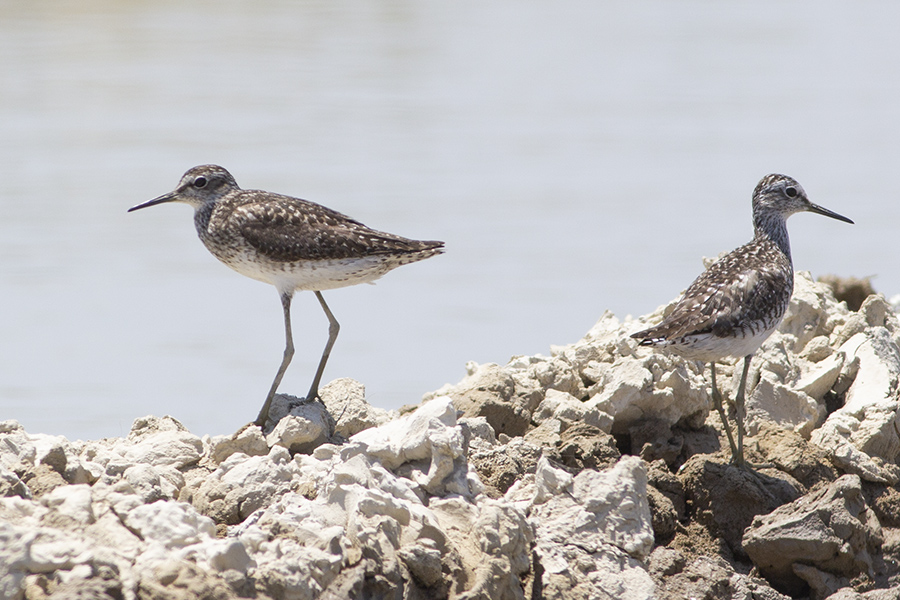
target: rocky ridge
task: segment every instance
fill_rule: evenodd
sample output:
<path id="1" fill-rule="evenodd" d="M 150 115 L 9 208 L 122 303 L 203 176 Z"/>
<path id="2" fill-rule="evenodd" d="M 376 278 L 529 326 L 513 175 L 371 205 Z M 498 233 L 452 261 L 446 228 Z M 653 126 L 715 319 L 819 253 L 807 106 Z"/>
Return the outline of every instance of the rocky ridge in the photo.
<path id="1" fill-rule="evenodd" d="M 627 334 L 661 319 L 672 304 L 638 320 L 620 321 L 608 313 L 576 344 L 552 348 L 550 356 L 514 357 L 507 365 L 469 364 L 464 380 L 428 394 L 420 405 L 389 412 L 367 405 L 362 384 L 344 378 L 321 389 L 324 406 L 279 394 L 266 430 L 251 425 L 232 435 L 197 437 L 171 417 L 137 419 L 127 437 L 86 442 L 27 432 L 15 421 L 0 422 L 0 598 L 283 599 L 394 598 L 398 599 L 649 598 L 886 600 L 900 598 L 900 322 L 882 295 L 870 295 L 855 312 L 800 272 L 785 322 L 756 354 L 748 381 L 748 459 L 763 466 L 752 472 L 731 467 L 718 416 L 710 411 L 708 373 L 699 365 L 636 346 Z M 733 397 L 739 375 L 731 365 L 718 365 L 717 381 Z"/>

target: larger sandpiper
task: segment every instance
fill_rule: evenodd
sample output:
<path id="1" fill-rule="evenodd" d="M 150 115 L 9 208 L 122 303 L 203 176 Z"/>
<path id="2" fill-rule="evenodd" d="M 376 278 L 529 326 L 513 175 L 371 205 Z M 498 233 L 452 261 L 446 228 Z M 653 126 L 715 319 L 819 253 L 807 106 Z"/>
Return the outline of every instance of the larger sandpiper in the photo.
<path id="1" fill-rule="evenodd" d="M 752 200 L 754 239 L 727 254 L 714 263 L 691 284 L 669 315 L 657 326 L 632 334 L 643 345 L 668 348 L 687 359 L 710 362 L 713 403 L 722 420 L 735 464 L 743 467 L 744 407 L 745 387 L 751 359 L 754 353 L 779 325 L 789 304 L 793 289 L 793 268 L 786 219 L 793 214 L 805 211 L 812 212 L 853 224 L 850 219 L 812 203 L 799 183 L 790 176 L 771 174 L 764 177 L 755 188 Z M 737 428 L 737 444 L 733 439 L 715 380 L 715 362 L 729 357 L 744 358 L 743 370 L 735 401 Z"/>
<path id="2" fill-rule="evenodd" d="M 255 423 L 262 428 L 268 419 L 270 405 L 294 352 L 290 315 L 291 300 L 295 291 L 313 290 L 329 321 L 329 336 L 306 399 L 318 399 L 318 389 L 325 366 L 339 331 L 339 325 L 322 296 L 321 291 L 374 281 L 394 268 L 441 254 L 444 243 L 439 241 L 418 241 L 374 230 L 351 218 L 321 205 L 294 197 L 258 190 L 242 190 L 228 171 L 218 165 L 201 165 L 186 171 L 174 191 L 130 208 L 128 212 L 167 202 L 183 202 L 195 208 L 194 222 L 201 241 L 214 256 L 239 273 L 275 286 L 279 293 L 283 308 L 286 343 L 283 359 Z"/>

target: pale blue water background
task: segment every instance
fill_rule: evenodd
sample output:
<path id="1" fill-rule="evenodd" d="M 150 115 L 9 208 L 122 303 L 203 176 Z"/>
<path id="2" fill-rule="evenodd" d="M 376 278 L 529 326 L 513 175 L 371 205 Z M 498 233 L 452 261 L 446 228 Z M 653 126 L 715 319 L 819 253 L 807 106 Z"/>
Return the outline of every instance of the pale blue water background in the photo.
<path id="1" fill-rule="evenodd" d="M 855 227 L 806 213 L 790 220 L 795 267 L 818 274 L 873 275 L 875 287 L 890 296 L 900 292 L 897 252 L 900 140 L 900 4 L 864 2 L 388 2 L 37 2 L 14 0 L 0 4 L 0 419 L 17 419 L 31 431 L 85 438 L 125 434 L 136 416 L 172 414 L 196 433 L 229 433 L 255 417 L 283 351 L 281 311 L 274 288 L 239 276 L 210 257 L 195 235 L 190 207 L 170 204 L 127 215 L 126 208 L 172 189 L 186 168 L 211 161 L 229 168 L 241 185 L 305 197 L 340 210 L 373 227 L 416 238 L 446 240 L 447 254 L 391 272 L 377 284 L 325 293 L 342 329 L 324 380 L 350 375 L 367 385 L 370 402 L 388 408 L 418 401 L 423 393 L 463 377 L 466 360 L 504 362 L 515 354 L 548 353 L 550 345 L 575 342 L 607 308 L 621 316 L 648 313 L 680 292 L 702 269 L 700 260 L 750 239 L 749 197 L 760 176 L 776 170 L 797 177 L 814 201 L 856 220 Z M 327 322 L 311 293 L 294 299 L 296 356 L 280 390 L 303 395 L 327 336 Z"/>

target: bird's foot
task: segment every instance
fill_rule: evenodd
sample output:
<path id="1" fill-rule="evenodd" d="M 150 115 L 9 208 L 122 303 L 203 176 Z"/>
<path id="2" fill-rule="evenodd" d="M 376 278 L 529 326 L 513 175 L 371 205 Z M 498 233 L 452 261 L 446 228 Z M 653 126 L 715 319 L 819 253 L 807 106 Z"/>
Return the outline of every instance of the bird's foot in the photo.
<path id="1" fill-rule="evenodd" d="M 747 461 L 742 454 L 737 454 L 739 455 L 732 454 L 731 464 L 739 468 L 753 471 L 770 468 L 777 468 L 777 466 L 773 463 L 766 462 L 758 463 Z"/>
<path id="2" fill-rule="evenodd" d="M 304 399 L 305 404 L 312 402 L 318 401 L 324 405 L 324 402 L 319 394 L 318 390 L 311 390 Z"/>

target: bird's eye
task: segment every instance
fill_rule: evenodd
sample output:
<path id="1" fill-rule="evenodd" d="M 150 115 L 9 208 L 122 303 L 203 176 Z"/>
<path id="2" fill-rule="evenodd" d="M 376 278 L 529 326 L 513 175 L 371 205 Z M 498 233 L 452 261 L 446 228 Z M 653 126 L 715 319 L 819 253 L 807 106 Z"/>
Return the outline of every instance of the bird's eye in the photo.
<path id="1" fill-rule="evenodd" d="M 203 188 L 207 185 L 208 181 L 206 177 L 202 176 L 197 176 L 193 182 L 193 186 L 198 189 Z"/>
<path id="2" fill-rule="evenodd" d="M 793 198 L 797 196 L 798 192 L 796 188 L 792 186 L 790 186 L 785 188 L 785 193 L 788 197 Z"/>

